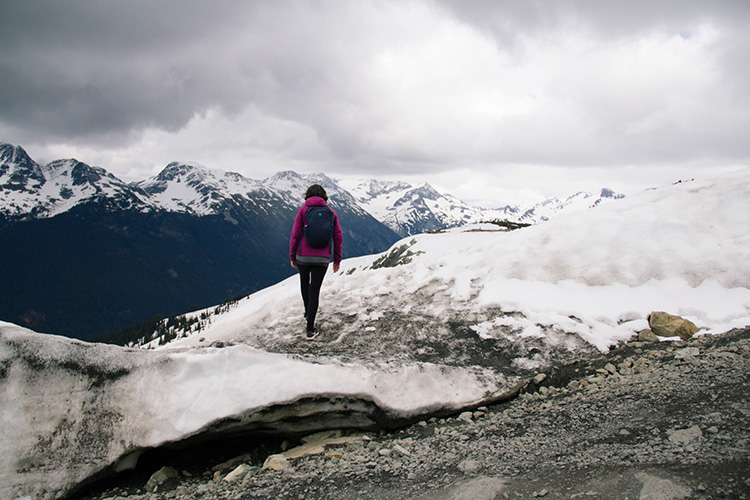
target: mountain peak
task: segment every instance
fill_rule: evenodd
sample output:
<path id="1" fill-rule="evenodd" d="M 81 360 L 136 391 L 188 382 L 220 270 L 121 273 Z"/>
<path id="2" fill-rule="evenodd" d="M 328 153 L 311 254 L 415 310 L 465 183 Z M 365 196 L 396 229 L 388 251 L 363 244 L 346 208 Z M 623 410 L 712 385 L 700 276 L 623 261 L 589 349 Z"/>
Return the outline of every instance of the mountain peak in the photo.
<path id="1" fill-rule="evenodd" d="M 132 188 L 102 168 L 90 166 L 75 159 L 56 160 L 44 166 L 38 165 L 22 148 L 2 143 L 0 147 L 0 191 L 6 191 L 4 202 L 0 209 L 0 213 L 17 219 L 36 218 L 47 218 L 65 212 L 78 205 L 90 202 L 103 203 L 108 210 L 129 209 L 145 206 L 139 195 Z"/>
<path id="2" fill-rule="evenodd" d="M 398 191 L 404 191 L 413 187 L 411 185 L 401 181 L 383 181 L 372 179 L 362 182 L 355 188 L 362 199 L 367 200 L 392 193 Z"/>
<path id="3" fill-rule="evenodd" d="M 300 174 L 294 171 L 290 170 L 286 170 L 278 172 L 272 176 L 266 179 L 266 181 L 276 182 L 281 181 L 297 180 L 301 180 L 302 178 Z"/>
<path id="4" fill-rule="evenodd" d="M 46 181 L 44 174 L 41 168 L 37 163 L 33 161 L 22 147 L 5 143 L 0 145 L 0 190 L 19 191 L 37 191 Z"/>
<path id="5" fill-rule="evenodd" d="M 443 196 L 443 195 L 439 192 L 427 182 L 423 182 L 414 189 L 413 192 L 418 194 L 423 197 L 430 200 L 436 200 Z"/>
<path id="6" fill-rule="evenodd" d="M 159 181 L 179 181 L 184 178 L 187 180 L 196 180 L 200 181 L 206 178 L 209 171 L 206 167 L 196 163 L 191 163 L 172 161 L 154 178 Z"/>
<path id="7" fill-rule="evenodd" d="M 102 180 L 113 181 L 121 183 L 116 177 L 99 167 L 94 167 L 74 159 L 68 159 L 66 160 L 56 160 L 44 166 L 43 169 L 47 180 L 64 177 L 70 177 L 74 186 L 90 185 L 96 187 Z"/>
<path id="8" fill-rule="evenodd" d="M 208 169 L 198 164 L 186 163 L 174 161 L 170 163 L 161 171 L 157 175 L 146 180 L 135 183 L 134 184 L 149 195 L 157 195 L 163 193 L 168 190 L 169 186 L 173 184 L 184 184 L 193 188 L 196 188 L 204 182 L 208 175 Z"/>
<path id="9" fill-rule="evenodd" d="M 4 164 L 10 163 L 21 164 L 34 163 L 24 149 L 20 146 L 16 146 L 6 143 L 0 143 L 0 161 Z"/>
<path id="10" fill-rule="evenodd" d="M 182 211 L 202 215 L 206 215 L 217 212 L 228 201 L 238 195 L 243 198 L 248 198 L 248 193 L 255 192 L 261 187 L 258 182 L 246 178 L 238 173 L 209 168 L 197 163 L 172 162 L 153 178 L 131 184 L 147 194 L 154 205 L 168 211 Z"/>
<path id="11" fill-rule="evenodd" d="M 330 198 L 336 191 L 337 195 L 341 190 L 337 183 L 324 174 L 320 173 L 302 175 L 294 171 L 288 170 L 279 172 L 261 182 L 263 185 L 270 188 L 287 193 L 296 199 L 301 199 L 310 185 L 315 184 L 321 185 L 327 192 Z"/>

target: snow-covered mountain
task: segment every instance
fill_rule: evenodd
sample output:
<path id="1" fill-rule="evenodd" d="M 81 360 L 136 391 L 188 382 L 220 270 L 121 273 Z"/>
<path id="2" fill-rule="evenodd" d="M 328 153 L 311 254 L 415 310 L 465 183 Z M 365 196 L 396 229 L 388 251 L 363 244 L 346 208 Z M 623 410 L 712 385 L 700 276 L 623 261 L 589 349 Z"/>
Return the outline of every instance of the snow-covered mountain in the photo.
<path id="1" fill-rule="evenodd" d="M 363 208 L 400 235 L 405 236 L 468 224 L 494 220 L 507 220 L 513 222 L 532 224 L 545 221 L 563 214 L 598 206 L 625 196 L 604 188 L 596 195 L 586 192 L 579 192 L 562 201 L 556 198 L 551 198 L 537 203 L 490 209 L 474 207 L 449 194 L 441 194 L 426 182 L 416 186 L 404 182 L 344 179 L 338 182 L 349 191 Z"/>
<path id="2" fill-rule="evenodd" d="M 249 194 L 261 190 L 262 186 L 259 182 L 248 179 L 237 173 L 226 172 L 208 169 L 200 164 L 172 162 L 156 176 L 142 181 L 131 184 L 143 191 L 154 206 L 167 211 L 192 213 L 198 215 L 214 214 L 221 210 L 223 204 L 238 197 L 249 199 Z"/>
<path id="3" fill-rule="evenodd" d="M 262 181 L 248 179 L 239 174 L 210 169 L 196 164 L 173 162 L 152 179 L 127 184 L 104 170 L 75 160 L 59 160 L 40 166 L 20 147 L 0 144 L 0 241 L 14 242 L 0 247 L 0 318 L 42 331 L 52 331 L 79 338 L 111 338 L 111 332 L 157 316 L 161 317 L 246 294 L 279 281 L 293 272 L 288 261 L 289 235 L 296 211 L 303 201 L 304 190 L 313 181 L 326 185 L 341 221 L 345 239 L 344 257 L 380 252 L 400 237 L 361 208 L 352 197 L 324 176 L 304 176 L 292 173 L 281 174 Z"/>
<path id="4" fill-rule="evenodd" d="M 263 182 L 249 179 L 237 173 L 208 168 L 200 164 L 173 162 L 166 166 L 158 175 L 142 181 L 126 183 L 99 167 L 93 167 L 73 159 L 54 161 L 46 165 L 39 165 L 19 146 L 0 144 L 0 191 L 5 195 L 0 208 L 0 214 L 16 220 L 53 217 L 78 205 L 93 202 L 107 203 L 114 209 L 144 211 L 162 211 L 200 216 L 223 213 L 230 205 L 251 205 L 268 210 L 279 204 L 297 205 L 303 197 L 300 192 L 290 193 L 288 189 L 275 190 L 272 182 Z M 304 176 L 296 176 L 300 184 L 311 181 Z"/>
<path id="5" fill-rule="evenodd" d="M 500 231 L 490 223 L 403 238 L 384 253 L 345 259 L 340 272 L 328 275 L 322 289 L 318 339 L 305 341 L 298 278 L 290 277 L 226 307 L 209 308 L 183 317 L 191 326 L 182 337 L 152 351 L 79 342 L 0 323 L 0 365 L 4 367 L 0 404 L 14 431 L 0 433 L 0 498 L 59 498 L 94 475 L 134 467 L 142 451 L 191 439 L 202 441 L 254 432 L 291 433 L 298 436 L 329 428 L 380 428 L 486 404 L 515 394 L 531 379 L 555 366 L 606 350 L 648 328 L 648 314 L 660 310 L 682 315 L 701 328 L 700 335 L 720 333 L 750 324 L 750 170 L 649 190 L 594 210 L 585 210 L 516 231 Z"/>
<path id="6" fill-rule="evenodd" d="M 608 188 L 604 188 L 596 194 L 588 192 L 578 192 L 568 197 L 564 200 L 560 200 L 555 197 L 547 199 L 529 206 L 521 205 L 514 207 L 506 207 L 505 212 L 511 214 L 509 220 L 533 224 L 541 222 L 547 221 L 560 215 L 597 207 L 612 201 L 624 198 L 624 194 L 616 193 Z"/>
<path id="7" fill-rule="evenodd" d="M 90 201 L 106 202 L 114 209 L 146 209 L 149 205 L 146 194 L 125 183 L 113 175 L 98 167 L 93 167 L 74 159 L 58 160 L 42 166 L 33 161 L 21 147 L 7 144 L 0 144 L 0 191 L 3 195 L 3 201 L 0 207 L 0 214 L 15 218 L 47 218 L 65 212 L 76 205 Z"/>
<path id="8" fill-rule="evenodd" d="M 321 173 L 304 175 L 299 174 L 293 171 L 282 171 L 260 182 L 265 187 L 283 195 L 297 203 L 302 200 L 308 187 L 313 184 L 320 184 L 325 190 L 329 197 L 329 203 L 335 210 L 340 211 L 345 207 L 349 210 L 361 215 L 367 214 L 382 223 L 383 221 L 362 207 L 352 195 L 352 194 L 341 186 L 339 182 Z"/>
<path id="9" fill-rule="evenodd" d="M 354 197 L 359 204 L 376 218 L 402 236 L 412 235 L 465 224 L 483 219 L 486 211 L 472 207 L 450 195 L 443 195 L 427 183 L 414 186 L 404 182 L 394 182 L 371 180 L 360 181 L 345 180 L 339 181 Z"/>
<path id="10" fill-rule="evenodd" d="M 340 186 L 336 181 L 322 174 L 303 175 L 290 171 L 284 171 L 260 181 L 247 178 L 238 173 L 212 169 L 196 163 L 171 162 L 158 175 L 142 181 L 126 183 L 99 167 L 93 167 L 74 159 L 57 160 L 45 165 L 40 165 L 30 158 L 23 147 L 0 143 L 0 190 L 3 194 L 3 200 L 0 204 L 0 215 L 16 220 L 47 218 L 63 213 L 78 205 L 93 202 L 108 204 L 113 210 L 162 211 L 200 216 L 222 214 L 232 205 L 250 206 L 267 213 L 281 205 L 296 207 L 302 202 L 305 190 L 313 183 L 321 184 L 328 192 L 332 206 L 363 215 L 371 213 L 361 207 L 351 194 Z"/>
<path id="11" fill-rule="evenodd" d="M 327 190 L 334 206 L 345 206 L 361 214 L 366 212 L 401 236 L 411 235 L 495 219 L 532 224 L 548 220 L 562 214 L 593 207 L 625 197 L 606 188 L 595 194 L 579 192 L 563 200 L 552 198 L 537 203 L 492 209 L 474 207 L 449 194 L 441 194 L 426 182 L 415 186 L 407 183 L 372 180 L 334 180 L 322 174 L 301 175 L 291 171 L 283 171 L 261 181 L 246 178 L 240 174 L 213 169 L 194 163 L 173 162 L 157 175 L 142 181 L 126 183 L 99 167 L 93 167 L 73 159 L 55 161 L 43 166 L 35 163 L 20 146 L 0 144 L 0 192 L 5 193 L 0 215 L 17 219 L 52 217 L 80 204 L 94 201 L 107 204 L 114 210 L 166 211 L 201 216 L 226 212 L 228 205 L 250 205 L 260 209 L 270 204 L 298 204 L 309 184 L 319 183 Z"/>

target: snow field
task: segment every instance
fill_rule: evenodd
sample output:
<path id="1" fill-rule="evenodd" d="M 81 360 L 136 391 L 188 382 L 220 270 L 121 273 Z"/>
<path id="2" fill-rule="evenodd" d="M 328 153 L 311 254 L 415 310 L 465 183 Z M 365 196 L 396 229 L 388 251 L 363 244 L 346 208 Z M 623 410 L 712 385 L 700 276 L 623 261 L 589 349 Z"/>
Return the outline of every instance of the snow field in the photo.
<path id="1" fill-rule="evenodd" d="M 374 270 L 369 268 L 379 255 L 346 260 L 340 273 L 327 275 L 322 289 L 321 310 L 355 319 L 366 325 L 388 310 L 406 314 L 417 312 L 440 319 L 456 311 L 498 307 L 507 312 L 521 312 L 524 319 L 502 318 L 490 324 L 523 331 L 525 335 L 540 335 L 540 326 L 558 327 L 577 334 L 601 350 L 632 337 L 637 331 L 647 328 L 646 318 L 651 311 L 662 310 L 687 317 L 710 334 L 750 324 L 750 180 L 747 169 L 721 178 L 683 183 L 655 189 L 599 207 L 512 232 L 495 231 L 495 226 L 484 224 L 453 229 L 443 233 L 413 236 L 396 243 L 393 248 L 408 246 L 411 262 Z M 218 339 L 233 338 L 237 341 L 268 324 L 276 325 L 302 315 L 297 278 L 293 277 L 254 295 L 203 334 Z M 485 337 L 501 333 L 485 324 L 475 326 Z M 418 294 L 429 300 L 415 301 Z"/>

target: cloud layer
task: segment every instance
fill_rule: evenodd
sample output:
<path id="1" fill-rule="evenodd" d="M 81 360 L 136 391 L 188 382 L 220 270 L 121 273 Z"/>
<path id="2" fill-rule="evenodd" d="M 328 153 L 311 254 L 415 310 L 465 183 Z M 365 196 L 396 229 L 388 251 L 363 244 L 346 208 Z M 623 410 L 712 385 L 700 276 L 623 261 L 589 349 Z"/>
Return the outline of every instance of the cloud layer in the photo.
<path id="1" fill-rule="evenodd" d="M 608 171 L 618 178 L 635 167 L 643 179 L 664 168 L 701 169 L 746 163 L 750 155 L 749 129 L 750 47 L 750 3 L 743 1 L 636 1 L 624 3 L 552 2 L 386 0 L 241 2 L 163 1 L 102 2 L 75 0 L 65 1 L 6 2 L 0 9 L 0 140 L 22 144 L 35 156 L 76 156 L 126 177 L 143 178 L 172 160 L 191 160 L 258 178 L 285 168 L 369 176 L 434 176 L 449 185 L 472 175 L 479 190 L 484 176 L 496 180 L 521 175 L 531 179 L 552 168 L 584 170 L 604 181 Z"/>

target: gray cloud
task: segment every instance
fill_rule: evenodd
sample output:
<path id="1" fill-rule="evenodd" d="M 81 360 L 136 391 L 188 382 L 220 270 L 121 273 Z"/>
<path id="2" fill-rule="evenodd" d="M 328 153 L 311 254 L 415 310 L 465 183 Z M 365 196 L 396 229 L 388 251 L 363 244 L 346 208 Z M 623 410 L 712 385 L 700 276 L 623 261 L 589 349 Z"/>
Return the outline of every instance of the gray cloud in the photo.
<path id="1" fill-rule="evenodd" d="M 742 163 L 750 157 L 747 139 L 750 74 L 748 66 L 750 1 L 541 2 L 437 0 L 337 2 L 143 1 L 52 1 L 4 2 L 0 9 L 0 129 L 6 141 L 31 142 L 47 150 L 97 152 L 105 168 L 134 170 L 136 164 L 178 159 L 212 162 L 200 148 L 221 149 L 222 169 L 244 170 L 249 162 L 269 168 L 329 169 L 342 173 L 422 174 L 484 168 L 497 170 L 506 165 L 610 166 Z"/>
<path id="2" fill-rule="evenodd" d="M 634 0 L 627 2 L 592 2 L 585 0 L 568 0 L 556 2 L 548 2 L 544 0 L 530 0 L 522 2 L 508 2 L 488 0 L 435 0 L 437 4 L 461 20 L 488 32 L 502 45 L 511 45 L 521 37 L 557 36 L 561 30 L 592 30 L 607 38 L 618 37 L 627 37 L 654 29 L 677 32 L 687 31 L 698 22 L 712 21 L 734 30 L 743 31 L 750 12 L 750 4 L 741 0 L 720 0 L 716 2 L 706 2 L 702 0 Z"/>
<path id="3" fill-rule="evenodd" d="M 230 111 L 243 104 L 248 94 L 238 91 L 241 76 L 231 58 L 238 49 L 224 33 L 242 33 L 242 16 L 234 16 L 231 9 L 214 8 L 211 2 L 104 2 L 84 1 L 50 2 L 11 2 L 4 4 L 0 27 L 6 48 L 0 57 L 0 93 L 3 97 L 0 111 L 5 119 L 19 126 L 61 138 L 123 136 L 148 125 L 176 131 L 196 114 L 215 104 Z"/>

